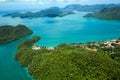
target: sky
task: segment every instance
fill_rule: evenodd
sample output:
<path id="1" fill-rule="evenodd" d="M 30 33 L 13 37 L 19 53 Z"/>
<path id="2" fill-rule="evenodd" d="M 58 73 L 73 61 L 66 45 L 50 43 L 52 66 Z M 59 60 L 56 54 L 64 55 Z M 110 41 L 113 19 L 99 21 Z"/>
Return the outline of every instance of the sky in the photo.
<path id="1" fill-rule="evenodd" d="M 0 0 L 0 11 L 3 10 L 10 10 L 19 9 L 17 10 L 22 9 L 42 9 L 47 8 L 52 6 L 56 6 L 63 7 L 69 4 L 77 4 L 86 5 L 99 4 L 103 4 L 116 3 L 120 3 L 120 0 Z"/>

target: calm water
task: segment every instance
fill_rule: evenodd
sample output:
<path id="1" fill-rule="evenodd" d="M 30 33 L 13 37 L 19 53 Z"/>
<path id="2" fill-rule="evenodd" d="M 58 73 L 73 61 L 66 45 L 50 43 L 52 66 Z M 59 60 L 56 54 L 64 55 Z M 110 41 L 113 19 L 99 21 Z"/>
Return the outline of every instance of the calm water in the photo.
<path id="1" fill-rule="evenodd" d="M 14 42 L 4 45 L 0 45 L 0 80 L 31 80 L 30 77 L 24 69 L 20 67 L 20 66 L 13 58 L 17 50 L 17 45 L 23 40 L 31 38 L 33 35 L 37 35 L 41 36 L 42 39 L 38 42 L 35 44 L 42 46 L 55 46 L 61 43 L 66 43 L 64 42 L 70 43 L 79 42 L 98 41 L 104 41 L 114 39 L 118 39 L 116 38 L 120 37 L 120 21 L 110 21 L 106 20 L 90 19 L 82 18 L 82 16 L 86 14 L 85 12 L 81 12 L 81 13 L 70 15 L 60 18 L 59 17 L 55 18 L 44 18 L 26 19 L 15 18 L 5 17 L 0 17 L 0 25 L 8 24 L 11 25 L 24 24 L 34 31 L 35 32 L 31 35 L 23 38 Z"/>

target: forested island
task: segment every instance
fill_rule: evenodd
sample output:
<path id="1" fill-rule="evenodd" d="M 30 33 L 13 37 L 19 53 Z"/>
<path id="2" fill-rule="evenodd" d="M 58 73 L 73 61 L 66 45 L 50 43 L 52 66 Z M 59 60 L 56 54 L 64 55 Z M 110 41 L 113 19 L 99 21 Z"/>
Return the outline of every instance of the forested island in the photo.
<path id="1" fill-rule="evenodd" d="M 60 17 L 65 16 L 71 14 L 75 14 L 71 11 L 66 11 L 58 7 L 52 7 L 44 10 L 42 10 L 38 12 L 32 12 L 20 13 L 16 12 L 18 13 L 14 13 L 3 15 L 4 17 L 9 16 L 11 16 L 13 18 L 17 17 L 24 18 L 32 18 L 45 17 Z"/>
<path id="2" fill-rule="evenodd" d="M 52 48 L 48 47 L 39 47 L 34 45 L 34 43 L 40 39 L 38 35 L 36 38 L 34 36 L 33 39 L 27 40 L 21 43 L 20 44 L 18 47 L 18 51 L 16 55 L 15 54 L 15 59 L 24 67 L 28 67 L 29 73 L 37 80 L 78 80 L 119 80 L 120 78 L 120 53 L 119 49 L 120 49 L 119 39 L 115 41 L 109 42 L 111 43 L 103 42 L 92 42 L 84 44 L 83 43 L 69 44 L 61 44 L 56 47 Z"/>
<path id="3" fill-rule="evenodd" d="M 14 26 L 8 25 L 0 26 L 0 44 L 3 44 L 11 42 L 20 38 L 28 35 L 33 33 L 33 31 L 28 28 L 24 25 L 18 24 L 20 25 Z"/>
<path id="4" fill-rule="evenodd" d="M 92 13 L 90 13 L 84 16 L 84 17 L 91 18 L 105 19 L 108 20 L 120 20 L 120 6 L 114 6 L 116 7 L 105 8 L 98 12 Z"/>

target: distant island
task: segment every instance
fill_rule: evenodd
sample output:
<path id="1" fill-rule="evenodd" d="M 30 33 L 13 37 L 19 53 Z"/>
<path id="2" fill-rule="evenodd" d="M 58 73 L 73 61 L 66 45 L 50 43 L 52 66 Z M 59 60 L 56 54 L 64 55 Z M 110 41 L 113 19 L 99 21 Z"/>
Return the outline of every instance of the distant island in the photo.
<path id="1" fill-rule="evenodd" d="M 0 26 L 0 44 L 3 44 L 11 42 L 20 38 L 28 35 L 33 33 L 32 30 L 31 30 L 24 25 L 20 25 L 22 24 L 15 26 L 8 25 Z"/>
<path id="2" fill-rule="evenodd" d="M 105 19 L 108 20 L 120 20 L 120 6 L 114 6 L 116 7 L 105 8 L 98 12 L 92 13 L 90 13 L 84 16 L 84 17 L 91 18 Z"/>
<path id="3" fill-rule="evenodd" d="M 75 11 L 79 11 L 94 12 L 99 11 L 105 8 L 107 8 L 115 6 L 120 6 L 120 4 L 103 4 L 89 5 L 84 5 L 76 4 L 73 4 L 66 6 L 63 8 L 56 7 L 52 7 L 42 10 L 41 10 L 37 12 L 33 12 L 31 11 L 23 13 L 16 12 L 3 15 L 3 17 L 11 16 L 13 18 L 17 17 L 24 18 L 31 18 L 46 17 L 61 17 L 72 14 L 75 14 Z"/>
<path id="4" fill-rule="evenodd" d="M 107 42 L 91 42 L 84 44 L 83 43 L 67 44 L 66 43 L 58 45 L 57 47 L 42 47 L 34 45 L 35 41 L 34 43 L 34 36 L 33 39 L 27 40 L 21 43 L 20 44 L 18 47 L 18 51 L 16 55 L 15 54 L 15 59 L 24 67 L 28 67 L 29 73 L 37 80 L 65 80 L 63 79 L 70 80 L 114 80 L 119 80 L 120 78 L 120 50 L 120 39 Z M 38 37 L 36 37 L 37 39 L 38 41 Z"/>
<path id="5" fill-rule="evenodd" d="M 71 14 L 75 14 L 71 11 L 66 11 L 61 9 L 61 8 L 56 7 L 52 7 L 44 10 L 42 10 L 38 12 L 33 12 L 19 13 L 14 13 L 3 15 L 4 17 L 9 16 L 11 16 L 13 18 L 17 17 L 24 18 L 32 18 L 45 17 L 60 17 L 65 16 Z"/>
<path id="6" fill-rule="evenodd" d="M 102 9 L 111 7 L 116 6 L 120 6 L 120 4 L 102 4 L 88 5 L 84 5 L 76 4 L 72 4 L 67 6 L 63 9 L 69 11 L 77 11 L 90 12 L 94 12 L 102 10 Z"/>

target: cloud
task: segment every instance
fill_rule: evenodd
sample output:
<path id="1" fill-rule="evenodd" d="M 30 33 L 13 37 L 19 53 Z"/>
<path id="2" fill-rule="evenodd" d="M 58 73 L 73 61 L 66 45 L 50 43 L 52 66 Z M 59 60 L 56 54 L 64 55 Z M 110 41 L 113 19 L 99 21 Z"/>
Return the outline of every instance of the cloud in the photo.
<path id="1" fill-rule="evenodd" d="M 67 4 L 65 5 L 70 4 L 98 4 L 111 3 L 120 3 L 120 0 L 0 0 L 0 2 L 15 2 L 24 3 L 22 2 L 28 3 L 32 3 L 33 5 L 40 4 L 38 5 L 48 4 L 52 4 L 50 5 L 57 4 Z M 47 6 L 48 5 L 46 5 L 46 6 Z"/>
<path id="2" fill-rule="evenodd" d="M 0 2 L 5 2 L 7 0 L 0 0 Z"/>
<path id="3" fill-rule="evenodd" d="M 0 0 L 0 2 L 5 2 L 3 1 L 10 2 L 16 2 L 20 1 L 31 2 L 71 2 L 78 1 L 82 1 L 80 0 Z"/>
<path id="4" fill-rule="evenodd" d="M 17 2 L 21 3 L 22 2 L 26 2 L 34 4 L 34 5 L 38 4 L 42 5 L 45 4 L 52 4 L 50 5 L 57 4 L 69 4 L 76 3 L 80 3 L 84 1 L 87 1 L 85 0 L 0 0 L 0 2 Z M 48 5 L 46 5 L 46 6 L 47 6 Z"/>

